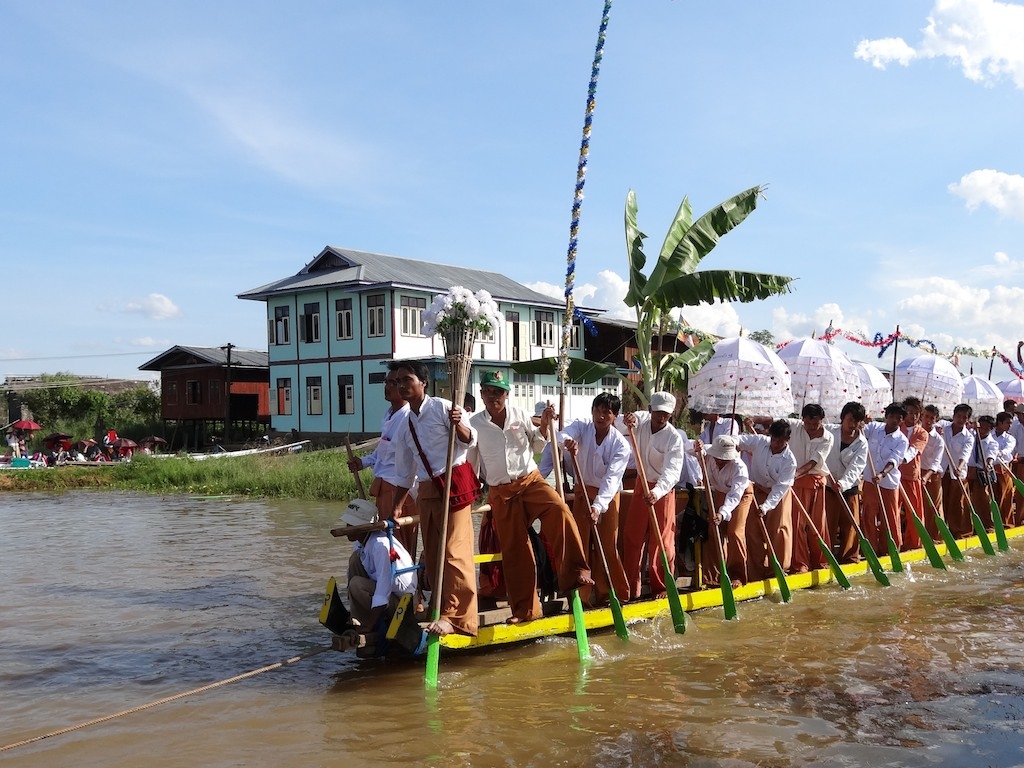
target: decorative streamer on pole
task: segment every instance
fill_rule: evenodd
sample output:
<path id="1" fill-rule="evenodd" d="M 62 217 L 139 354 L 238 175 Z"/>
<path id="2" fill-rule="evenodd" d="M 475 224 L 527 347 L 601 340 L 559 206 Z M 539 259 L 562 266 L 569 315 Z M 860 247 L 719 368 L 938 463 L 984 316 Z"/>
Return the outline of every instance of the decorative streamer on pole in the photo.
<path id="1" fill-rule="evenodd" d="M 578 164 L 574 198 L 572 207 L 565 287 L 565 310 L 563 319 L 561 344 L 559 353 L 558 372 L 560 391 L 559 418 L 564 420 L 565 404 L 565 388 L 568 372 L 572 328 L 578 311 L 575 309 L 573 295 L 580 218 L 588 161 L 590 139 L 595 103 L 596 90 L 603 53 L 612 1 L 605 0 L 591 72 Z"/>

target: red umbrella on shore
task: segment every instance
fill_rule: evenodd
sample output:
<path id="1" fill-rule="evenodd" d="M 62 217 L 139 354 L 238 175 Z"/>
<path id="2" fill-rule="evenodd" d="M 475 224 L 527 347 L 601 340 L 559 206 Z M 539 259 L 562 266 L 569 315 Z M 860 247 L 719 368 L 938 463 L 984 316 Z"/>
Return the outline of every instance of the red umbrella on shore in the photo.
<path id="1" fill-rule="evenodd" d="M 147 445 L 167 445 L 167 440 L 161 437 L 157 436 L 148 436 L 143 438 L 139 442 L 139 444 L 144 446 Z"/>
<path id="2" fill-rule="evenodd" d="M 13 429 L 18 429 L 26 431 L 36 431 L 41 430 L 41 426 L 34 421 L 22 419 L 14 422 L 9 427 Z"/>
<path id="3" fill-rule="evenodd" d="M 115 449 L 129 448 L 134 449 L 140 446 L 132 439 L 124 437 L 119 437 L 110 444 Z"/>

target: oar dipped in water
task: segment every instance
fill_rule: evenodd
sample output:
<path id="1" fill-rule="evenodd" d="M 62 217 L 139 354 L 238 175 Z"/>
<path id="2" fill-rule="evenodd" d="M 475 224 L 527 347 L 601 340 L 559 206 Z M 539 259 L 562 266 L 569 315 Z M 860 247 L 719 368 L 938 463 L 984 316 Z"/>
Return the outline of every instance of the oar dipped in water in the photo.
<path id="1" fill-rule="evenodd" d="M 772 568 L 779 586 L 780 594 L 784 603 L 790 602 L 792 594 L 787 582 L 785 573 L 777 557 L 773 544 L 763 517 L 759 512 L 755 512 L 761 527 L 766 542 Z"/>
<path id="2" fill-rule="evenodd" d="M 445 562 L 447 554 L 447 536 L 451 503 L 450 494 L 452 482 L 453 464 L 455 452 L 456 428 L 455 424 L 450 424 L 445 473 L 443 488 L 441 524 L 436 572 L 430 586 L 433 592 L 431 620 L 433 624 L 439 621 L 443 594 L 443 582 Z M 440 648 L 439 635 L 432 632 L 428 635 L 427 648 L 427 658 L 425 674 L 425 684 L 428 689 L 437 688 Z"/>
<path id="3" fill-rule="evenodd" d="M 663 570 L 663 574 L 673 625 L 676 633 L 683 635 L 686 631 L 686 614 L 682 606 L 676 580 L 668 559 L 654 505 L 647 501 L 651 531 L 656 535 Z M 636 438 L 633 427 L 627 425 L 628 433 L 632 447 L 639 479 L 640 493 L 647 493 L 648 483 L 643 459 L 640 455 Z M 634 488 L 634 494 L 639 489 Z"/>
<path id="4" fill-rule="evenodd" d="M 887 546 L 890 557 L 891 566 L 894 572 L 903 572 L 904 568 L 899 554 L 899 550 L 895 542 L 892 532 L 892 528 L 878 481 L 878 477 L 871 452 L 869 447 L 867 454 L 868 465 L 874 480 L 871 484 L 875 487 L 878 497 L 880 510 L 886 532 Z M 889 473 L 885 472 L 882 477 Z"/>
<path id="5" fill-rule="evenodd" d="M 900 482 L 899 487 L 907 512 L 917 532 L 930 563 L 934 568 L 946 570 L 946 565 L 942 560 L 928 530 L 924 522 L 917 514 L 908 493 Z"/>
<path id="6" fill-rule="evenodd" d="M 995 556 L 995 550 L 982 521 L 976 511 L 963 479 L 959 476 L 958 465 L 954 460 L 948 446 L 943 440 L 943 445 L 949 465 L 949 470 L 956 478 L 969 508 L 973 527 L 985 554 L 989 556 Z"/>
<path id="7" fill-rule="evenodd" d="M 582 662 L 589 660 L 591 656 L 585 623 L 584 612 L 578 588 L 574 588 L 571 593 L 571 598 L 575 632 L 577 643 L 578 659 Z M 562 469 L 561 452 L 557 440 L 557 429 L 553 419 L 549 424 L 548 436 L 552 459 L 555 485 L 557 494 L 564 504 L 565 494 Z"/>
<path id="8" fill-rule="evenodd" d="M 592 532 L 608 584 L 610 609 L 611 609 L 615 631 L 622 640 L 629 640 L 629 633 L 624 618 L 621 604 L 615 593 L 610 570 L 596 520 L 592 522 L 593 528 Z M 571 449 L 569 453 L 572 460 L 576 481 L 575 490 L 583 495 L 589 515 L 591 507 L 591 503 L 584 479 L 575 453 Z"/>
<path id="9" fill-rule="evenodd" d="M 830 547 L 825 541 L 821 532 L 816 525 L 797 495 L 790 489 L 790 494 L 794 503 L 803 515 L 805 521 L 815 534 L 819 548 L 829 565 L 831 571 L 838 584 L 844 589 L 851 589 L 851 583 L 832 552 Z"/>
<path id="10" fill-rule="evenodd" d="M 737 607 L 730 578 L 727 567 L 723 544 L 718 526 L 714 521 L 715 511 L 713 496 L 710 486 L 706 462 L 701 450 L 697 450 L 696 454 L 703 474 L 707 506 L 708 528 L 712 533 L 719 556 L 719 565 L 720 573 L 719 580 L 723 601 L 723 607 L 726 619 L 731 620 L 737 618 Z"/>
<path id="11" fill-rule="evenodd" d="M 856 517 L 849 505 L 845 496 L 840 491 L 839 496 L 843 506 L 857 534 L 861 551 L 876 581 L 883 586 L 890 586 L 889 580 L 882 568 L 877 556 L 872 546 L 865 537 Z M 834 486 L 838 489 L 839 485 L 830 471 L 829 476 Z"/>
<path id="12" fill-rule="evenodd" d="M 937 506 L 929 493 L 926 485 L 922 481 L 922 491 L 930 506 L 933 511 L 933 518 L 937 529 L 949 553 L 954 561 L 962 561 L 965 559 L 955 537 L 942 516 L 941 511 Z"/>

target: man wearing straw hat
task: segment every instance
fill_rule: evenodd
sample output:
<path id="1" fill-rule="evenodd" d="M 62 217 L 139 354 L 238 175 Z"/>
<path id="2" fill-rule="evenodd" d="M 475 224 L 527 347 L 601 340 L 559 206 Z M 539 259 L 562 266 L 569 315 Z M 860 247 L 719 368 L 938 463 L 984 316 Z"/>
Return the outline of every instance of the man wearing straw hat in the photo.
<path id="1" fill-rule="evenodd" d="M 675 491 L 683 466 L 683 440 L 669 421 L 675 409 L 676 399 L 671 393 L 660 391 L 651 394 L 648 411 L 626 414 L 616 421 L 616 427 L 622 432 L 634 427 L 638 455 L 632 456 L 632 463 L 642 462 L 648 487 L 643 489 L 635 484 L 623 531 L 623 565 L 630 588 L 629 599 L 640 598 L 643 549 L 646 543 L 649 580 L 652 595 L 658 598 L 668 596 L 662 569 L 659 565 L 659 537 L 667 556 L 670 572 L 675 573 Z M 659 530 L 652 530 L 648 504 L 654 508 Z"/>
<path id="2" fill-rule="evenodd" d="M 450 429 L 454 427 L 456 435 L 452 469 L 466 462 L 469 448 L 476 444 L 476 433 L 463 414 L 462 409 L 445 399 L 427 395 L 425 389 L 429 376 L 426 364 L 414 361 L 394 361 L 388 364 L 389 376 L 394 376 L 401 395 L 410 405 L 410 413 L 395 435 L 395 461 L 398 468 L 405 471 L 396 488 L 393 516 L 400 517 L 405 500 L 413 483 L 417 481 L 417 500 L 427 573 L 433 579 L 437 571 L 444 502 L 442 495 L 447 462 L 447 449 Z M 444 552 L 443 584 L 430 586 L 433 601 L 441 600 L 439 618 L 426 627 L 430 633 L 444 636 L 453 632 L 475 637 L 478 625 L 476 569 L 474 559 L 474 537 L 471 508 L 480 491 L 477 486 L 476 493 L 452 494 Z"/>
<path id="3" fill-rule="evenodd" d="M 576 587 L 594 585 L 577 526 L 569 509 L 538 471 L 532 454 L 544 448 L 555 411 L 549 403 L 541 413 L 539 425 L 535 425 L 529 412 L 507 404 L 510 387 L 502 371 L 486 371 L 481 378 L 481 393 L 484 409 L 469 419 L 477 434 L 477 444 L 471 454 L 489 488 L 489 500 L 497 529 L 507 593 L 512 614 L 507 623 L 516 624 L 539 618 L 543 615 L 538 595 L 536 561 L 527 530 L 538 519 L 541 523 L 541 532 L 551 549 L 553 564 L 559 578 L 559 588 L 564 592 Z"/>
<path id="4" fill-rule="evenodd" d="M 723 553 L 728 573 L 721 575 L 719 554 L 708 541 L 702 548 L 702 567 L 705 583 L 710 587 L 718 586 L 722 578 L 729 579 L 733 586 L 737 587 L 747 582 L 747 563 L 746 530 L 748 516 L 754 503 L 754 495 L 746 466 L 741 459 L 737 446 L 737 437 L 729 435 L 718 435 L 707 449 L 707 454 L 711 460 L 705 463 L 707 474 L 705 482 L 711 491 L 714 509 L 708 511 L 708 525 L 726 526 L 722 534 Z M 704 445 L 699 440 L 695 444 L 695 451 L 704 451 Z"/>

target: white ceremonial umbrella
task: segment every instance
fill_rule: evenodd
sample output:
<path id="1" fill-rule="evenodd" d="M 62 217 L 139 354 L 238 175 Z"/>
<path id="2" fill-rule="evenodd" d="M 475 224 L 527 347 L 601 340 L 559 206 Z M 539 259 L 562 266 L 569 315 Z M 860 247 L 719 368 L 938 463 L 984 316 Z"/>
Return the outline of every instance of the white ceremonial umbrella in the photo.
<path id="1" fill-rule="evenodd" d="M 899 362 L 896 367 L 895 377 L 894 400 L 901 401 L 908 396 L 915 396 L 921 399 L 924 405 L 933 404 L 939 407 L 942 416 L 951 416 L 954 407 L 963 401 L 963 381 L 958 370 L 947 359 L 931 354 L 923 354 Z"/>
<path id="2" fill-rule="evenodd" d="M 754 416 L 787 417 L 793 412 L 793 402 L 790 373 L 786 365 L 775 352 L 761 344 L 742 337 L 721 339 L 714 346 L 714 356 L 689 378 L 689 406 L 699 412 L 723 414 L 738 412 Z"/>
<path id="3" fill-rule="evenodd" d="M 842 408 L 847 402 L 859 400 L 861 396 L 861 381 L 859 373 L 845 352 L 818 339 L 796 339 L 784 347 L 777 353 L 790 370 L 795 410 L 799 413 L 804 405 L 818 403 L 824 408 L 827 421 L 838 422 Z"/>
<path id="4" fill-rule="evenodd" d="M 1003 395 L 1003 399 L 1011 399 L 1018 403 L 1024 402 L 1024 379 L 1015 378 L 1007 381 L 999 382 L 997 385 Z"/>
<path id="5" fill-rule="evenodd" d="M 860 377 L 860 401 L 866 411 L 868 420 L 883 418 L 885 409 L 892 401 L 891 387 L 889 382 L 881 371 L 874 365 L 858 361 L 852 361 Z"/>
<path id="6" fill-rule="evenodd" d="M 973 410 L 973 419 L 981 415 L 987 415 L 994 416 L 1001 411 L 1004 397 L 998 386 L 987 379 L 976 375 L 970 375 L 963 378 L 963 402 L 971 406 Z"/>

